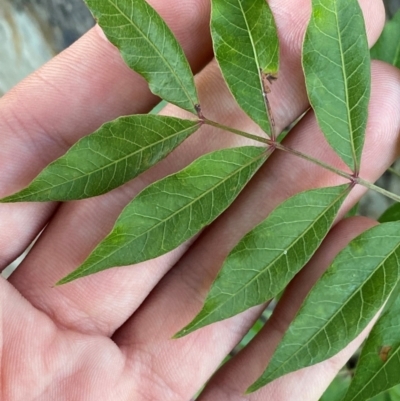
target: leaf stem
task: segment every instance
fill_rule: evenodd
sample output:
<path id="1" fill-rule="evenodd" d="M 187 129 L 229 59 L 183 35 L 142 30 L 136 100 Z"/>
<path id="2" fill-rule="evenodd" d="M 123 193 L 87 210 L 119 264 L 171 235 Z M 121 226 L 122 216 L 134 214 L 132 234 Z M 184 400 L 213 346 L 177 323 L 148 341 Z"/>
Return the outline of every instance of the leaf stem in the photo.
<path id="1" fill-rule="evenodd" d="M 296 150 L 285 146 L 280 143 L 268 138 L 264 138 L 259 136 L 247 133 L 215 122 L 202 117 L 200 122 L 235 134 L 256 141 L 269 145 L 272 153 L 274 149 L 277 149 L 292 154 L 310 162 L 349 180 L 351 183 L 361 185 L 400 203 L 400 196 L 377 186 L 359 177 L 355 177 L 353 174 L 345 172 L 308 155 Z M 394 172 L 394 173 L 400 176 L 400 173 Z"/>
<path id="2" fill-rule="evenodd" d="M 274 142 L 266 138 L 244 132 L 218 123 L 207 119 L 208 118 L 204 118 L 200 120 L 200 121 L 205 124 L 227 131 L 246 138 L 266 144 L 270 145 L 274 143 Z"/>
<path id="3" fill-rule="evenodd" d="M 377 186 L 359 177 L 355 179 L 356 183 L 374 191 L 383 195 L 397 202 L 400 202 L 400 196 L 396 195 L 391 192 Z"/>
<path id="4" fill-rule="evenodd" d="M 325 169 L 334 173 L 351 181 L 351 182 L 355 182 L 355 179 L 353 175 L 349 173 L 347 173 L 332 166 L 319 160 L 312 157 L 296 150 L 285 146 L 279 143 L 275 143 L 275 145 L 276 149 L 295 155 L 303 159 L 313 163 Z"/>

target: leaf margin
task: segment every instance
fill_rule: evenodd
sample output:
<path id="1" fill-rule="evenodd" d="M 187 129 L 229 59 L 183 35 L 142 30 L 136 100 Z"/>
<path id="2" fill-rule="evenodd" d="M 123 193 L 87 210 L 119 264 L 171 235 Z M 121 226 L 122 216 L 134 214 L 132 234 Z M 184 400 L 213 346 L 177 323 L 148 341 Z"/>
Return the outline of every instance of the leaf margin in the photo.
<path id="1" fill-rule="evenodd" d="M 305 77 L 307 92 L 310 102 L 317 118 L 318 124 L 329 144 L 352 171 L 357 174 L 359 173 L 362 153 L 364 143 L 368 117 L 368 108 L 371 91 L 371 78 L 370 55 L 367 38 L 365 23 L 362 11 L 360 6 L 358 0 L 312 0 L 312 16 L 306 31 L 303 45 L 302 56 L 302 65 Z M 342 74 L 346 77 L 343 82 L 345 87 L 344 94 L 345 98 L 343 101 L 346 105 L 346 113 L 342 113 L 336 117 L 332 108 L 327 111 L 328 100 L 323 101 L 324 106 L 320 108 L 321 96 L 318 92 L 319 86 L 315 84 L 322 81 L 319 75 L 313 71 L 317 62 L 308 60 L 309 54 L 313 52 L 307 48 L 313 48 L 313 40 L 318 42 L 321 35 L 321 31 L 316 22 L 320 17 L 321 12 L 317 7 L 317 5 L 336 15 L 336 20 L 338 35 L 338 40 L 341 59 L 334 62 L 342 68 Z M 365 65 L 364 78 L 357 81 L 365 84 L 363 95 L 356 101 L 355 106 L 359 107 L 362 102 L 363 110 L 363 117 L 359 112 L 358 117 L 362 120 L 357 129 L 361 128 L 362 132 L 358 145 L 355 142 L 355 135 L 352 120 L 350 114 L 355 107 L 350 108 L 347 78 L 354 76 L 354 71 L 348 75 L 346 72 L 344 57 L 345 52 L 343 48 L 339 26 L 338 15 L 338 3 L 342 6 L 353 6 L 353 12 L 345 12 L 344 15 L 348 14 L 350 21 L 355 17 L 360 19 L 360 33 L 357 40 L 361 38 L 363 41 L 364 58 L 359 64 L 355 71 L 357 71 L 359 66 Z M 322 112 L 339 121 L 343 114 L 347 115 L 347 123 L 351 131 L 349 140 L 352 156 L 346 155 L 343 152 L 343 143 L 340 145 L 342 149 L 340 151 L 337 145 L 337 140 L 328 132 L 333 130 L 336 136 L 341 136 L 331 125 L 324 122 L 321 116 Z M 318 55 L 320 59 L 329 58 L 326 54 L 322 53 Z M 321 47 L 325 50 L 330 50 L 325 41 Z M 330 10 L 329 5 L 334 6 L 336 11 Z M 337 39 L 325 33 L 328 38 Z M 334 92 L 333 97 L 340 99 Z M 330 26 L 325 20 L 324 26 Z M 324 75 L 326 75 L 326 71 L 321 70 Z M 346 51 L 351 50 L 353 44 Z M 346 28 L 351 23 L 347 22 Z M 354 60 L 354 53 L 351 59 Z M 365 63 L 365 58 L 369 59 Z"/>
<path id="2" fill-rule="evenodd" d="M 137 177 L 165 158 L 201 127 L 201 122 L 194 120 L 186 120 L 174 117 L 146 114 L 140 115 L 123 116 L 104 124 L 93 133 L 80 139 L 62 156 L 52 162 L 47 166 L 23 189 L 11 195 L 0 199 L 0 203 L 66 201 L 80 200 L 102 195 L 116 188 Z M 175 124 L 182 124 L 182 130 L 174 132 L 171 128 L 171 135 L 165 136 L 160 131 L 159 135 L 163 136 L 162 140 L 135 150 L 93 171 L 86 171 L 84 175 L 73 177 L 68 180 L 44 189 L 34 189 L 43 182 L 46 186 L 55 177 L 65 177 L 65 173 L 61 174 L 57 173 L 56 169 L 76 170 L 82 172 L 82 163 L 78 160 L 74 160 L 80 152 L 85 152 L 85 163 L 89 149 L 95 156 L 99 155 L 105 159 L 111 160 L 111 154 L 106 154 L 114 152 L 114 148 L 110 149 L 110 140 L 127 141 L 129 134 L 120 135 L 121 126 L 127 126 L 132 125 L 132 140 L 147 141 L 150 134 L 156 134 L 155 128 L 149 128 L 154 124 L 160 124 L 158 130 L 170 128 Z M 38 196 L 38 193 L 58 191 L 65 186 L 70 185 L 74 186 L 77 181 L 87 179 L 101 171 L 106 171 L 110 168 L 116 168 L 123 161 L 133 159 L 137 155 L 142 163 L 124 177 L 121 182 L 113 184 L 109 183 L 105 189 L 90 190 L 90 193 L 82 193 L 78 196 L 62 196 L 58 194 L 46 197 Z M 143 149 L 156 148 L 161 146 L 161 150 L 156 154 L 151 154 L 151 158 L 147 164 L 143 163 Z M 99 149 L 105 149 L 101 155 Z M 88 188 L 88 182 L 85 186 L 85 192 Z M 116 135 L 113 131 L 118 131 Z"/>
<path id="3" fill-rule="evenodd" d="M 370 240 L 369 236 L 374 235 L 382 230 L 386 230 L 386 235 L 392 227 L 396 235 L 397 242 L 395 248 L 388 252 L 389 256 L 381 257 L 384 259 L 368 274 L 367 279 L 377 274 L 379 268 L 383 266 L 389 257 L 391 257 L 400 251 L 400 234 L 397 234 L 400 230 L 400 222 L 394 222 L 390 223 L 386 223 L 375 226 L 367 230 L 353 240 L 341 251 L 337 255 L 330 266 L 316 283 L 303 302 L 300 308 L 270 360 L 267 368 L 257 381 L 252 384 L 247 391 L 250 393 L 255 391 L 276 379 L 287 374 L 321 362 L 334 355 L 346 346 L 345 345 L 336 352 L 332 354 L 332 345 L 323 359 L 318 359 L 310 363 L 300 365 L 295 369 L 287 371 L 281 374 L 275 374 L 281 368 L 275 368 L 269 375 L 267 374 L 271 367 L 271 364 L 277 364 L 276 360 L 278 351 L 281 352 L 282 347 L 286 346 L 284 341 L 292 334 L 291 331 L 301 315 L 311 301 L 317 291 L 325 285 L 324 281 L 328 279 L 333 279 L 338 278 L 336 270 L 338 270 L 337 264 L 342 263 L 342 259 L 345 258 L 347 253 L 363 251 L 363 247 L 359 246 L 359 242 Z M 366 326 L 379 310 L 385 301 L 384 299 L 379 305 L 374 305 L 374 310 L 368 315 L 368 319 L 362 327 L 357 326 L 356 334 L 346 337 L 347 344 L 353 340 Z M 351 300 L 354 296 L 369 281 L 360 282 L 355 289 L 346 299 Z M 400 280 L 400 271 L 398 271 L 396 282 L 386 298 L 388 299 Z M 343 309 L 343 305 L 348 305 L 340 303 L 339 311 Z M 312 339 L 317 336 L 314 332 Z M 337 311 L 332 315 L 336 317 Z M 317 335 L 321 330 L 319 328 Z M 304 348 L 303 342 L 301 347 Z M 347 281 L 349 276 L 347 273 Z"/>
<path id="4" fill-rule="evenodd" d="M 198 113 L 196 108 L 199 104 L 199 100 L 193 74 L 190 65 L 182 48 L 172 31 L 167 24 L 153 7 L 145 0 L 131 0 L 131 16 L 128 16 L 117 4 L 118 0 L 84 0 L 87 6 L 109 41 L 117 48 L 128 67 L 132 69 L 142 76 L 149 84 L 150 89 L 152 93 L 173 104 L 197 115 Z M 128 47 L 122 44 L 124 38 L 120 39 L 121 35 L 114 36 L 109 32 L 107 23 L 103 24 L 103 20 L 108 16 L 103 12 L 107 6 L 115 8 L 124 19 L 128 21 L 145 41 L 150 45 L 160 57 L 168 68 L 177 83 L 181 86 L 182 92 L 186 98 L 186 102 L 179 101 L 165 94 L 164 88 L 157 84 L 148 71 L 143 71 L 142 68 L 137 66 L 144 62 L 144 58 L 142 53 L 139 48 L 136 54 L 139 54 L 133 63 L 129 59 L 133 55 L 127 53 L 126 48 L 132 53 L 133 44 L 131 39 Z M 176 73 L 177 66 L 172 64 L 172 60 L 165 59 L 165 52 L 155 43 L 147 37 L 148 36 L 152 29 L 147 28 L 147 34 L 138 26 L 138 22 L 132 20 L 135 11 L 138 15 L 138 21 L 147 20 L 162 30 L 164 35 L 163 46 L 165 46 L 165 40 L 174 50 L 174 54 L 179 56 L 180 60 L 181 75 Z M 190 86 L 188 87 L 182 82 L 182 73 L 185 77 L 185 81 Z M 132 35 L 127 38 L 132 39 Z M 111 15 L 115 17 L 116 13 Z"/>
<path id="5" fill-rule="evenodd" d="M 159 257 L 178 247 L 182 243 L 189 239 L 207 225 L 213 221 L 224 211 L 225 211 L 236 198 L 269 156 L 266 147 L 254 146 L 241 146 L 243 147 L 228 148 L 206 154 L 197 159 L 183 169 L 179 171 L 153 183 L 138 194 L 123 210 L 110 233 L 106 236 L 83 263 L 71 273 L 57 282 L 56 285 L 62 285 L 83 277 L 111 268 L 139 263 Z M 99 253 L 108 241 L 111 245 L 114 241 L 113 236 L 117 232 L 119 236 L 123 234 L 119 227 L 125 226 L 125 220 L 134 209 L 138 205 L 155 190 L 158 192 L 157 187 L 166 183 L 183 180 L 189 176 L 191 171 L 198 169 L 198 166 L 219 157 L 241 152 L 252 154 L 247 163 L 231 174 L 233 176 L 240 173 L 248 167 L 253 166 L 255 171 L 251 171 L 250 175 L 235 193 L 234 198 L 225 205 L 219 213 L 209 221 L 205 222 L 195 233 L 168 249 L 163 247 L 161 251 L 156 255 L 139 259 L 132 260 L 123 264 L 114 265 L 93 271 L 90 263 L 92 259 L 96 259 L 96 253 Z M 202 192 L 199 199 L 205 196 L 206 192 Z M 135 238 L 142 238 L 142 234 Z M 96 265 L 102 261 L 92 264 Z M 153 202 L 155 197 L 151 197 Z M 226 181 L 226 177 L 222 182 Z"/>
<path id="6" fill-rule="evenodd" d="M 291 280 L 311 258 L 318 248 L 328 233 L 341 206 L 345 199 L 352 189 L 352 185 L 344 184 L 340 186 L 319 188 L 303 191 L 287 199 L 276 207 L 267 218 L 246 234 L 233 249 L 225 260 L 216 278 L 211 286 L 206 299 L 201 310 L 190 323 L 173 336 L 174 339 L 181 338 L 209 325 L 227 319 L 240 313 L 250 308 L 261 304 L 262 302 L 249 305 L 246 300 L 246 305 L 244 310 L 236 311 L 235 315 L 229 312 L 229 316 L 210 322 L 206 319 L 218 308 L 214 308 L 210 313 L 205 315 L 207 304 L 215 288 L 223 286 L 220 281 L 224 275 L 229 277 L 232 272 L 229 271 L 231 260 L 236 258 L 236 254 L 243 248 L 247 250 L 249 249 L 247 241 L 251 239 L 251 243 L 255 243 L 254 235 L 262 237 L 270 223 L 270 221 L 281 217 L 281 211 L 285 212 L 294 203 L 297 208 L 300 203 L 299 199 L 308 196 L 314 196 L 323 195 L 330 190 L 335 190 L 335 197 L 325 210 L 326 213 L 328 208 L 337 208 L 329 226 L 322 238 L 319 239 L 317 247 L 310 253 L 292 273 L 290 279 L 283 283 L 280 288 L 273 292 L 268 293 L 268 297 L 263 301 L 266 302 L 279 294 Z M 296 245 L 305 236 L 304 232 L 302 237 L 296 237 L 290 245 L 285 247 L 279 256 L 275 256 L 271 263 L 261 271 L 258 275 L 264 274 L 268 270 L 282 257 L 288 257 L 288 250 Z M 306 228 L 305 233 L 316 229 L 316 222 L 323 218 L 327 215 L 322 213 Z M 270 282 L 275 281 L 269 274 Z M 202 320 L 207 320 L 206 324 L 201 324 Z M 232 302 L 232 298 L 224 303 Z M 274 231 L 272 226 L 270 231 Z M 256 280 L 253 277 L 251 281 Z M 220 290 L 224 293 L 226 291 Z"/>

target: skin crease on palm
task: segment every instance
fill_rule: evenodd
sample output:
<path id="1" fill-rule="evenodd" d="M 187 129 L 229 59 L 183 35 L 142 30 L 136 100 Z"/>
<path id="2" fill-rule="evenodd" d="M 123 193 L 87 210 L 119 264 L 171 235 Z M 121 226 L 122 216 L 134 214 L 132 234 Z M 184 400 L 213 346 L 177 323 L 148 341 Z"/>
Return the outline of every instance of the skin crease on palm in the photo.
<path id="1" fill-rule="evenodd" d="M 132 182 L 101 197 L 67 204 L 0 204 L 0 261 L 3 269 L 46 227 L 30 254 L 9 280 L 0 279 L 0 401 L 86 401 L 97 400 L 188 401 L 214 373 L 220 363 L 246 332 L 264 308 L 258 307 L 227 320 L 210 326 L 179 340 L 171 340 L 172 336 L 192 319 L 201 307 L 208 289 L 226 255 L 246 232 L 266 217 L 273 208 L 297 191 L 343 183 L 342 179 L 290 154 L 274 153 L 231 208 L 195 240 L 160 258 L 134 266 L 109 270 L 54 289 L 54 283 L 77 267 L 111 228 L 121 209 L 146 185 L 183 167 L 201 154 L 225 147 L 243 145 L 248 141 L 219 130 L 203 127 L 168 158 Z M 148 112 L 158 100 L 149 93 L 145 81 L 124 65 L 116 50 L 96 27 L 70 48 L 27 79 L 0 100 L 0 196 L 8 195 L 28 184 L 45 165 L 61 155 L 81 137 L 93 131 L 104 122 L 121 115 Z M 215 374 L 200 397 L 201 401 L 277 400 L 317 401 L 336 373 L 362 341 L 365 333 L 337 356 L 316 366 L 283 377 L 252 395 L 244 396 L 244 391 L 262 372 L 274 349 L 305 295 L 333 258 L 350 240 L 376 223 L 366 218 L 354 218 L 337 223 L 313 259 L 291 283 L 271 319 L 255 340 L 241 353 Z M 260 133 L 258 128 L 239 110 L 226 88 L 212 55 L 209 31 L 209 0 L 151 0 L 152 4 L 172 28 L 185 50 L 194 71 L 204 113 L 209 118 L 254 133 Z M 300 61 L 301 43 L 310 13 L 310 0 L 269 0 L 277 22 L 282 47 L 280 76 L 272 86 L 271 102 L 278 128 L 282 129 L 308 109 Z M 372 99 L 361 176 L 374 182 L 398 155 L 400 122 L 397 106 L 400 102 L 400 75 L 397 69 L 380 62 L 374 62 L 372 70 Z M 340 168 L 347 169 L 325 142 L 312 113 L 308 113 L 284 143 Z M 380 0 L 361 0 L 371 46 L 377 40 L 384 24 L 384 9 Z M 341 216 L 363 195 L 364 189 L 356 187 L 344 206 Z M 168 105 L 162 113 L 186 118 L 190 115 Z"/>

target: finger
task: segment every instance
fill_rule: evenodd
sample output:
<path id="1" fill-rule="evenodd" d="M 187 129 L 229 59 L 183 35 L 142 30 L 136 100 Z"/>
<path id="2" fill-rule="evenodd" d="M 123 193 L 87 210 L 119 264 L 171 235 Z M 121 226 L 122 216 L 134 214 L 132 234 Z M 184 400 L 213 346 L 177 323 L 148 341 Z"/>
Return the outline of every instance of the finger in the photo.
<path id="1" fill-rule="evenodd" d="M 102 337 L 93 337 L 58 328 L 50 318 L 30 305 L 7 281 L 0 277 L 0 356 L 1 390 L 2 400 L 24 401 L 33 400 L 83 400 L 88 401 L 97 400 L 127 400 L 138 399 L 133 396 L 136 385 L 131 376 L 127 378 L 125 359 L 114 343 L 110 339 Z"/>
<path id="2" fill-rule="evenodd" d="M 110 335 L 130 316 L 160 279 L 179 259 L 188 247 L 189 243 L 185 244 L 174 251 L 157 259 L 131 267 L 108 270 L 61 287 L 53 288 L 54 283 L 82 263 L 100 240 L 110 231 L 118 215 L 126 204 L 145 187 L 155 181 L 184 167 L 194 159 L 205 153 L 221 148 L 248 143 L 248 140 L 208 127 L 207 126 L 190 138 L 167 158 L 147 172 L 124 186 L 102 196 L 77 202 L 63 204 L 27 257 L 10 279 L 17 289 L 38 308 L 45 311 L 62 325 L 85 332 Z M 244 127 L 248 121 L 241 112 L 232 113 L 229 107 L 222 112 L 221 97 L 229 105 L 233 105 L 233 100 L 222 79 L 217 64 L 213 62 L 203 70 L 196 79 L 205 112 L 212 116 L 216 112 L 220 121 L 232 123 Z M 186 118 L 189 114 L 169 105 L 162 113 Z"/>
<path id="3" fill-rule="evenodd" d="M 187 248 L 187 244 L 170 254 L 156 260 L 129 268 L 121 268 L 86 278 L 63 288 L 52 289 L 51 286 L 60 278 L 72 270 L 84 260 L 97 242 L 110 230 L 116 217 L 124 205 L 147 184 L 182 167 L 201 154 L 224 147 L 243 144 L 243 138 L 236 138 L 229 134 L 204 127 L 161 164 L 124 187 L 106 196 L 80 202 L 65 204 L 12 280 L 17 287 L 34 305 L 48 313 L 61 324 L 80 330 L 110 334 L 117 328 L 133 313 L 160 279 L 180 257 Z M 254 132 L 258 129 L 246 119 L 244 113 L 240 112 L 224 84 L 216 65 L 213 63 L 197 77 L 197 84 L 204 111 L 209 118 L 214 118 L 223 123 Z M 284 78 L 299 60 L 299 51 L 292 52 L 286 51 L 283 55 L 281 80 L 276 87 L 275 103 L 279 109 L 288 110 L 276 121 L 282 129 L 307 108 L 307 102 L 305 96 L 294 94 L 294 100 L 283 94 L 293 92 L 293 86 L 302 92 L 302 80 L 301 73 L 295 82 L 290 82 Z M 171 107 L 166 113 L 182 116 L 175 107 Z M 287 13 L 299 14 L 292 2 Z M 375 36 L 379 35 L 380 23 L 375 29 L 371 29 L 371 35 Z M 287 49 L 294 48 L 294 43 L 287 43 L 283 46 Z M 301 48 L 301 43 L 295 35 L 297 49 Z M 370 19 L 370 25 L 374 25 L 378 18 Z M 40 265 L 40 271 L 34 267 Z"/>
<path id="4" fill-rule="evenodd" d="M 49 163 L 62 154 L 81 137 L 95 130 L 103 123 L 121 115 L 148 112 L 157 103 L 157 98 L 151 94 L 145 81 L 125 65 L 116 48 L 106 40 L 98 27 L 90 31 L 71 47 L 28 78 L 11 91 L 0 100 L 0 138 L 2 145 L 0 151 L 0 197 L 15 192 L 25 186 Z M 154 0 L 150 2 L 161 14 L 173 30 L 184 47 L 194 71 L 198 71 L 208 62 L 212 55 L 210 39 L 207 29 L 209 14 L 209 2 L 205 0 L 190 0 L 185 2 Z M 0 220 L 7 229 L 0 232 L 0 268 L 5 266 L 22 252 L 44 226 L 56 206 L 47 204 L 26 204 L 10 205 L 0 205 Z"/>
<path id="5" fill-rule="evenodd" d="M 129 357 L 142 354 L 150 360 L 158 355 L 165 355 L 162 364 L 157 365 L 156 377 L 164 377 L 173 387 L 176 372 L 180 373 L 180 382 L 187 399 L 209 378 L 222 360 L 241 339 L 264 307 L 255 308 L 235 317 L 204 328 L 176 342 L 169 339 L 191 321 L 202 308 L 205 297 L 225 258 L 242 236 L 267 216 L 274 207 L 293 194 L 306 189 L 337 184 L 343 182 L 340 178 L 305 161 L 283 153 L 276 153 L 257 175 L 230 210 L 199 238 L 171 272 L 162 281 L 132 318 L 115 334 L 114 341 L 123 346 Z M 362 163 L 367 167 L 360 174 L 370 180 L 376 180 L 396 157 L 400 117 L 395 107 L 400 100 L 400 74 L 396 69 L 382 63 L 375 63 L 373 70 L 373 94 L 371 103 L 365 156 Z M 341 163 L 327 144 L 319 129 L 311 111 L 288 138 L 286 144 L 340 167 Z M 352 192 L 341 213 L 349 209 L 363 193 L 362 187 Z M 378 118 L 383 107 L 387 112 L 388 117 L 383 120 Z M 374 169 L 368 166 L 378 158 L 382 158 Z"/>
<path id="6" fill-rule="evenodd" d="M 263 372 L 275 349 L 306 296 L 315 283 L 329 266 L 336 255 L 342 249 L 354 238 L 377 223 L 365 218 L 354 218 L 342 221 L 330 233 L 312 260 L 289 285 L 271 317 L 263 329 L 249 345 L 218 372 L 209 384 L 199 400 L 205 401 L 218 399 L 222 401 L 229 400 L 256 400 L 275 399 L 285 401 L 295 399 L 301 401 L 317 401 L 341 368 L 362 343 L 368 331 L 366 330 L 342 352 L 329 360 L 314 366 L 292 373 L 277 380 L 253 394 L 246 397 L 242 396 L 246 390 Z"/>

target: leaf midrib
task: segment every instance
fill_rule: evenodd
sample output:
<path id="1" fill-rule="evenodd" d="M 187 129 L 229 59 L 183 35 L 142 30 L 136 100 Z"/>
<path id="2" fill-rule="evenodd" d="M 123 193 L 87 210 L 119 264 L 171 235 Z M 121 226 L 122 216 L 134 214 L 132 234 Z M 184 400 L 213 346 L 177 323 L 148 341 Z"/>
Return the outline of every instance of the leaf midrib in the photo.
<path id="1" fill-rule="evenodd" d="M 349 94 L 347 78 L 347 71 L 346 66 L 344 60 L 344 54 L 343 49 L 342 36 L 339 25 L 337 4 L 337 0 L 334 0 L 335 16 L 336 23 L 338 34 L 338 41 L 340 49 L 341 61 L 342 65 L 343 77 L 345 87 L 346 107 L 348 122 L 350 130 L 351 142 L 351 148 L 353 157 L 354 165 L 354 171 L 358 171 L 359 167 L 356 152 L 354 146 L 354 137 L 353 126 L 350 112 L 349 101 Z"/>
<path id="2" fill-rule="evenodd" d="M 341 193 L 322 213 L 320 213 L 314 221 L 307 229 L 301 237 L 297 237 L 295 241 L 286 249 L 287 253 L 300 241 L 300 239 L 304 237 L 320 220 L 326 213 L 330 211 L 333 206 L 337 203 L 347 190 L 347 189 Z M 236 293 L 236 295 L 241 292 L 249 286 L 272 266 L 281 258 L 286 255 L 283 253 L 274 258 L 268 266 L 266 267 L 248 282 L 239 289 Z M 225 305 L 229 300 L 219 304 L 217 308 L 216 308 L 211 312 L 213 313 L 219 310 L 221 306 Z M 206 319 L 211 313 L 202 319 L 197 323 L 200 323 Z M 195 327 L 199 324 L 197 324 L 193 327 Z"/>
<path id="3" fill-rule="evenodd" d="M 135 28 L 141 35 L 150 45 L 160 57 L 168 67 L 172 74 L 175 78 L 180 84 L 187 98 L 192 105 L 195 106 L 197 100 L 193 101 L 185 86 L 180 78 L 176 73 L 168 61 L 148 37 L 144 33 L 134 22 L 130 17 L 125 14 L 112 0 L 108 0 L 109 3 L 115 7 L 128 22 L 132 24 Z M 151 7 L 147 3 L 146 6 Z M 164 20 L 162 24 L 165 24 Z"/>
<path id="4" fill-rule="evenodd" d="M 339 309 L 334 313 L 328 323 L 323 325 L 317 332 L 313 334 L 307 342 L 308 345 L 312 341 L 322 332 L 325 327 L 333 321 L 336 317 L 344 308 L 364 287 L 369 281 L 374 274 L 385 264 L 389 257 L 391 257 L 400 247 L 400 243 L 390 252 L 388 254 L 382 261 L 368 276 L 363 282 L 363 284 L 348 298 L 347 302 L 343 303 Z M 305 348 L 306 344 L 303 344 L 298 350 L 282 363 L 280 364 L 279 368 L 277 368 L 268 375 L 269 376 L 278 371 L 279 371 L 301 351 Z"/>
<path id="5" fill-rule="evenodd" d="M 135 237 L 131 240 L 125 243 L 123 247 L 125 247 L 130 244 L 137 239 L 147 234 L 151 231 L 155 229 L 159 226 L 166 223 L 169 220 L 173 218 L 173 217 L 194 204 L 196 202 L 213 191 L 213 190 L 227 181 L 237 174 L 256 162 L 256 161 L 265 156 L 261 155 L 254 158 L 249 162 L 242 166 L 241 168 L 230 174 L 217 184 L 215 185 L 205 192 L 203 192 L 200 196 L 184 206 L 184 207 L 178 210 L 172 214 L 166 219 L 161 221 L 150 228 L 146 231 Z M 103 261 L 109 258 L 121 249 L 117 249 L 110 253 L 105 257 L 93 264 L 89 266 L 85 269 L 80 270 L 79 276 L 83 273 L 91 269 Z M 108 237 L 103 240 L 106 241 Z M 112 235 L 112 233 L 109 234 Z"/>
<path id="6" fill-rule="evenodd" d="M 268 108 L 267 105 L 266 101 L 263 96 L 263 83 L 261 73 L 262 69 L 259 62 L 257 50 L 253 39 L 248 21 L 240 0 L 238 0 L 238 3 L 244 19 L 247 29 L 249 37 L 251 43 L 254 56 L 254 58 L 257 68 L 257 74 L 259 78 L 260 84 L 260 92 L 263 99 L 263 102 L 267 119 L 268 122 L 270 127 L 270 130 L 272 130 L 271 125 L 272 127 L 272 124 L 269 118 Z"/>
<path id="7" fill-rule="evenodd" d="M 47 191 L 55 189 L 62 186 L 67 185 L 78 180 L 89 177 L 95 174 L 112 166 L 120 163 L 125 160 L 135 156 L 136 155 L 142 153 L 151 147 L 156 146 L 163 142 L 180 135 L 194 128 L 195 126 L 185 129 L 165 138 L 150 145 L 141 148 L 136 151 L 125 156 L 117 160 L 102 167 L 92 171 L 88 174 L 83 175 L 79 177 L 71 179 L 55 185 L 50 188 L 43 189 L 38 191 L 32 192 L 24 196 L 17 198 L 22 200 L 30 197 L 33 195 L 37 195 Z"/>

